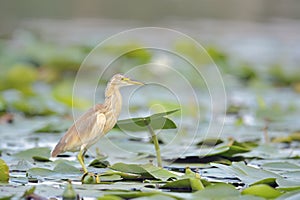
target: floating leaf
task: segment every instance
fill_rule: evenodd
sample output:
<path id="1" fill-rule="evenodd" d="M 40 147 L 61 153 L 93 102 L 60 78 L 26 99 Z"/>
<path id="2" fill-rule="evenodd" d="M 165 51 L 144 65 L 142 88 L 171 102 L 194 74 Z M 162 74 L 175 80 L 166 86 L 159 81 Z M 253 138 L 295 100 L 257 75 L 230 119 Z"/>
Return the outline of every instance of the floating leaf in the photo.
<path id="1" fill-rule="evenodd" d="M 45 162 L 50 162 L 51 160 L 46 157 L 37 156 L 33 156 L 32 158 L 34 161 Z"/>
<path id="2" fill-rule="evenodd" d="M 95 159 L 88 165 L 96 168 L 106 168 L 111 165 L 110 164 L 107 160 L 105 160 L 99 159 Z"/>
<path id="3" fill-rule="evenodd" d="M 148 192 L 144 191 L 146 192 L 134 191 L 135 192 L 129 191 L 130 192 L 126 191 L 128 192 L 109 192 L 111 193 L 110 195 L 118 196 L 124 199 L 129 199 L 141 197 L 148 197 L 156 195 L 164 195 L 164 193 L 156 191 L 150 192 Z M 166 195 L 166 197 L 167 196 L 168 196 L 170 195 Z"/>
<path id="4" fill-rule="evenodd" d="M 176 124 L 170 119 L 166 117 L 164 117 L 178 111 L 180 109 L 176 109 L 176 110 L 169 111 L 155 114 L 151 115 L 151 116 L 136 118 L 121 120 L 119 120 L 115 127 L 116 128 L 123 130 L 130 131 L 148 131 L 148 130 L 147 126 L 150 125 L 154 130 L 159 129 L 172 129 L 177 128 Z"/>
<path id="5" fill-rule="evenodd" d="M 42 178 L 46 178 L 54 176 L 56 176 L 56 174 L 53 170 L 44 168 L 39 168 L 35 167 L 37 168 L 32 168 L 27 171 L 27 176 L 31 178 L 32 177 Z"/>
<path id="6" fill-rule="evenodd" d="M 279 178 L 275 180 L 278 185 L 278 189 L 279 188 L 282 190 L 290 191 L 291 190 L 296 190 L 300 189 L 300 180 L 293 180 L 292 178 L 292 180 L 284 178 Z"/>
<path id="7" fill-rule="evenodd" d="M 7 165 L 4 160 L 0 159 L 0 183 L 7 183 L 9 179 L 9 169 Z"/>
<path id="8" fill-rule="evenodd" d="M 55 167 L 53 170 L 45 168 L 35 167 L 37 168 L 32 168 L 27 171 L 27 177 L 34 178 L 42 179 L 49 178 L 55 179 L 59 178 L 60 179 L 64 179 L 68 178 L 77 177 L 81 175 L 82 174 L 80 170 L 73 166 L 64 162 L 59 162 Z"/>
<path id="9" fill-rule="evenodd" d="M 283 161 L 281 162 L 270 162 L 264 163 L 261 167 L 268 170 L 277 171 L 300 171 L 300 166 L 289 162 Z"/>
<path id="10" fill-rule="evenodd" d="M 257 184 L 259 185 L 254 185 L 247 188 L 242 191 L 242 194 L 248 194 L 263 197 L 268 199 L 273 198 L 275 198 L 281 195 L 282 193 L 277 190 L 273 188 L 268 185 L 262 184 Z"/>
<path id="11" fill-rule="evenodd" d="M 212 185 L 207 187 L 203 190 L 198 191 L 193 194 L 193 199 L 212 199 L 210 200 L 217 199 L 231 199 L 240 195 L 239 191 L 235 189 L 235 187 L 231 185 L 222 183 L 217 183 L 219 184 Z"/>
<path id="12" fill-rule="evenodd" d="M 76 174 L 81 174 L 80 170 L 77 168 L 67 163 L 62 161 L 63 162 L 59 162 L 55 167 L 53 170 L 54 172 L 58 173 L 69 174 L 73 174 L 78 175 Z"/>
<path id="13" fill-rule="evenodd" d="M 110 168 L 114 170 L 123 172 L 127 173 L 138 174 L 141 176 L 138 178 L 147 179 L 156 179 L 160 180 L 165 181 L 171 178 L 175 178 L 179 176 L 167 170 L 162 168 L 160 168 L 150 164 L 141 165 L 133 164 L 117 163 L 113 165 Z"/>
<path id="14" fill-rule="evenodd" d="M 123 179 L 121 175 L 116 174 L 110 175 L 106 175 L 100 174 L 100 178 L 101 182 L 108 182 L 119 181 Z"/>
<path id="15" fill-rule="evenodd" d="M 286 193 L 277 198 L 276 200 L 299 200 L 300 198 L 300 192 L 298 189 L 297 191 L 291 192 Z"/>
<path id="16" fill-rule="evenodd" d="M 14 195 L 9 195 L 11 196 L 6 196 L 0 197 L 0 200 L 9 200 L 13 199 Z"/>
<path id="17" fill-rule="evenodd" d="M 220 144 L 223 143 L 223 140 L 222 140 L 218 138 L 204 138 L 206 139 L 200 141 L 200 143 L 199 141 L 197 145 L 199 146 L 203 145 L 208 146 L 215 146 Z"/>
<path id="18" fill-rule="evenodd" d="M 231 166 L 227 166 L 222 164 L 212 163 L 211 164 L 211 165 L 219 168 L 237 177 L 246 184 L 250 185 L 258 183 L 266 183 L 266 182 L 270 183 L 274 183 L 276 178 L 281 178 L 281 176 L 272 172 L 258 168 L 257 168 L 250 166 L 245 165 L 243 162 L 233 162 Z"/>
<path id="19" fill-rule="evenodd" d="M 280 150 L 277 146 L 271 145 L 261 145 L 259 146 L 254 148 L 249 152 L 238 154 L 235 155 L 238 156 L 242 156 L 246 158 L 257 158 L 268 159 L 281 158 L 285 158 L 290 157 L 290 154 L 288 152 L 284 152 L 280 151 Z"/>
<path id="20" fill-rule="evenodd" d="M 103 176 L 110 176 L 117 175 L 121 177 L 122 179 L 127 180 L 135 180 L 140 179 L 140 175 L 136 174 L 122 172 L 118 171 L 109 170 L 104 173 L 100 175 Z"/>
<path id="21" fill-rule="evenodd" d="M 171 189 L 171 191 L 196 191 L 204 189 L 204 187 L 200 179 L 198 178 L 184 178 L 186 179 L 182 179 L 169 182 L 160 187 L 162 189 Z"/>
<path id="22" fill-rule="evenodd" d="M 39 147 L 37 148 L 33 148 L 22 151 L 15 154 L 13 156 L 20 159 L 29 160 L 36 158 L 37 159 L 46 160 L 50 158 L 50 149 L 45 147 Z"/>
<path id="23" fill-rule="evenodd" d="M 96 198 L 98 199 L 96 200 L 122 200 L 124 199 L 118 196 L 112 195 L 105 195 L 101 197 Z"/>

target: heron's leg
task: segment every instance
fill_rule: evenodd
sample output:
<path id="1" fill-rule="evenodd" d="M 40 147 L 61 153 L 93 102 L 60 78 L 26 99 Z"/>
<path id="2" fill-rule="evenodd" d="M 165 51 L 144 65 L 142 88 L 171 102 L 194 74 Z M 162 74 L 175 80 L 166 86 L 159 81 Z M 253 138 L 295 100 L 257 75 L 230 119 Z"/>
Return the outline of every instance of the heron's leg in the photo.
<path id="1" fill-rule="evenodd" d="M 101 181 L 99 175 L 97 173 L 96 177 L 95 181 L 97 182 L 95 183 L 100 183 Z"/>
<path id="2" fill-rule="evenodd" d="M 84 154 L 86 153 L 86 149 L 81 149 L 78 154 L 77 156 L 78 160 L 80 163 L 83 169 L 84 173 L 87 173 L 88 171 L 84 163 Z"/>

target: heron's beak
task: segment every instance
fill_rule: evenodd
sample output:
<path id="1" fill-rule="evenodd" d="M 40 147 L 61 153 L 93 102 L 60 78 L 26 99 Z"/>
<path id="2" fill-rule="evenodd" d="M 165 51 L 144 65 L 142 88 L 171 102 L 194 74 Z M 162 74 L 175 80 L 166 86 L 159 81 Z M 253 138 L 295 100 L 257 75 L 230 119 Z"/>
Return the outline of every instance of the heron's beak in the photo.
<path id="1" fill-rule="evenodd" d="M 126 79 L 127 84 L 132 85 L 144 85 L 144 83 L 137 81 L 132 80 L 128 78 L 127 81 Z"/>

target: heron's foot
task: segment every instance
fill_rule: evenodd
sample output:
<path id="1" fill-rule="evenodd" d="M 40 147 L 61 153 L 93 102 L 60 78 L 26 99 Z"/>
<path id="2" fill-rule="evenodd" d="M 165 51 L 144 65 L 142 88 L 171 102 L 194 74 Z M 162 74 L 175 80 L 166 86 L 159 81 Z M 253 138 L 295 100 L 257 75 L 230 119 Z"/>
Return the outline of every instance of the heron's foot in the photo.
<path id="1" fill-rule="evenodd" d="M 81 180 L 82 183 L 85 184 L 97 184 L 101 182 L 100 178 L 100 174 L 98 174 L 90 172 L 85 172 L 82 177 Z"/>

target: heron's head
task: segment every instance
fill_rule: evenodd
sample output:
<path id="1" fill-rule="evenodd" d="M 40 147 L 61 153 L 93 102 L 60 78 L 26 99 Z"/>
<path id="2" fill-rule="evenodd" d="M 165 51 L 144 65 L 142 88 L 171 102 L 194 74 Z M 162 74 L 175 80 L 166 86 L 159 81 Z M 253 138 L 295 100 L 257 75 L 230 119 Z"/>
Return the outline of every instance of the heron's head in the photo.
<path id="1" fill-rule="evenodd" d="M 121 74 L 117 74 L 113 76 L 110 81 L 111 84 L 121 87 L 123 86 L 136 85 L 144 85 L 144 83 L 132 80 L 129 78 Z"/>

